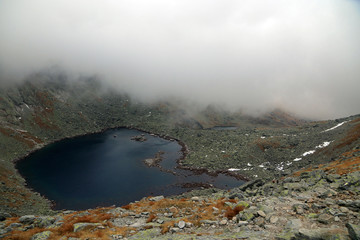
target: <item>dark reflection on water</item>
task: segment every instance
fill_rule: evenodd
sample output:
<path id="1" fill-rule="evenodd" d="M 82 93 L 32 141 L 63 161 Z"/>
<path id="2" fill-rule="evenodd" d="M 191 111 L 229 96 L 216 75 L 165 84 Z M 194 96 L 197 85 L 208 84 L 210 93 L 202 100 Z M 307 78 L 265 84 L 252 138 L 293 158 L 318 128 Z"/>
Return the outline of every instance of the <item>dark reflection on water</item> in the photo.
<path id="1" fill-rule="evenodd" d="M 145 134 L 147 141 L 143 142 L 138 142 L 130 140 L 133 136 L 143 133 L 136 130 L 121 128 L 109 130 L 103 133 L 89 135 L 65 140 L 49 145 L 17 163 L 17 167 L 21 175 L 24 176 L 29 186 L 56 203 L 55 209 L 69 209 L 80 210 L 100 206 L 123 205 L 150 195 L 170 195 L 177 194 L 190 190 L 180 187 L 185 183 L 208 183 L 220 188 L 228 188 L 240 186 L 243 182 L 228 176 L 220 174 L 216 177 L 212 177 L 206 174 L 194 175 L 192 171 L 176 169 L 176 160 L 181 157 L 181 147 L 178 143 Z M 159 151 L 165 152 L 161 166 L 167 169 L 175 171 L 176 175 L 166 172 L 162 172 L 156 167 L 149 168 L 142 161 L 147 158 L 152 158 Z"/>

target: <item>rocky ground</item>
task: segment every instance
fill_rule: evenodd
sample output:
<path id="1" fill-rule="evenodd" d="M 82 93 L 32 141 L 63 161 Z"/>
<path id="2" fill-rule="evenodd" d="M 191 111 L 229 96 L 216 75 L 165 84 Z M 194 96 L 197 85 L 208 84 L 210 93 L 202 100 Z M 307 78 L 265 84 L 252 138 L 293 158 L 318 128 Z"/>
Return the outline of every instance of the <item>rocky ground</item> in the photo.
<path id="1" fill-rule="evenodd" d="M 63 211 L 53 216 L 29 215 L 18 217 L 11 217 L 5 213 L 1 213 L 0 236 L 4 239 L 131 239 L 279 239 L 308 239 L 313 240 L 326 239 L 360 239 L 360 171 L 355 171 L 344 175 L 328 174 L 322 170 L 315 170 L 310 172 L 302 172 L 292 176 L 268 182 L 257 179 L 229 191 L 215 189 L 199 190 L 170 198 L 164 198 L 163 196 L 149 197 L 125 206 L 93 209 L 78 212 L 72 211 Z"/>

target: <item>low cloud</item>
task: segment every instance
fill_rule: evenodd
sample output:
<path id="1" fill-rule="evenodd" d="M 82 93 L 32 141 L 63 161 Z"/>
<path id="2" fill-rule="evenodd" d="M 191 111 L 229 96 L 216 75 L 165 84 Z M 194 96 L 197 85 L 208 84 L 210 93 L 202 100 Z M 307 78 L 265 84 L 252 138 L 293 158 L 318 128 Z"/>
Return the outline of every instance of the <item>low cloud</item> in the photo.
<path id="1" fill-rule="evenodd" d="M 214 0 L 180 1 L 154 0 L 97 0 L 87 1 L 53 0 L 5 0 L 0 3 L 0 82 L 13 81 L 50 66 L 57 65 L 73 74 L 96 74 L 107 83 L 144 101 L 152 101 L 169 97 L 182 98 L 203 104 L 222 104 L 231 109 L 241 109 L 253 113 L 266 111 L 278 107 L 312 118 L 333 118 L 360 113 L 360 27 L 360 3 L 356 0 L 335 0 L 301 1 L 284 0 L 272 1 L 263 0 L 227 1 Z"/>

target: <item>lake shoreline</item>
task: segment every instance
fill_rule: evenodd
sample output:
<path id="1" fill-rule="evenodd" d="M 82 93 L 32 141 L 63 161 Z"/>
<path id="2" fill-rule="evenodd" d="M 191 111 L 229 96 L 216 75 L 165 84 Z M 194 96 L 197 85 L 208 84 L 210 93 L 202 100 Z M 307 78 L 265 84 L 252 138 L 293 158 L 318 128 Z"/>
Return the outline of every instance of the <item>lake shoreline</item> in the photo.
<path id="1" fill-rule="evenodd" d="M 194 173 L 194 175 L 206 174 L 210 176 L 215 177 L 219 174 L 223 174 L 228 176 L 233 177 L 238 180 L 247 181 L 247 178 L 226 170 L 210 171 L 204 168 L 196 168 L 185 166 L 183 166 L 182 162 L 186 157 L 189 152 L 188 146 L 181 140 L 171 136 L 158 134 L 151 131 L 146 130 L 139 128 L 131 126 L 119 126 L 115 127 L 105 128 L 98 131 L 87 132 L 87 133 L 69 137 L 66 137 L 45 143 L 40 144 L 30 151 L 23 156 L 12 160 L 15 165 L 15 170 L 24 180 L 25 178 L 19 171 L 17 165 L 20 161 L 24 161 L 30 156 L 36 152 L 51 144 L 57 143 L 61 141 L 78 138 L 95 134 L 100 134 L 110 130 L 123 129 L 136 130 L 145 133 L 149 134 L 152 136 L 161 138 L 165 140 L 172 141 L 176 141 L 181 147 L 181 156 L 176 159 L 176 165 L 175 169 L 179 169 L 188 170 Z M 47 201 L 52 211 L 58 211 L 55 206 L 57 205 L 55 201 L 50 199 L 46 194 L 42 194 L 38 192 L 31 186 L 25 181 L 24 185 L 31 193 L 38 195 L 43 198 Z M 198 185 L 205 186 L 209 186 L 200 182 Z M 185 192 L 193 190 L 193 189 L 185 191 Z M 142 197 L 147 197 L 146 195 Z M 186 189 L 186 187 L 183 188 Z"/>

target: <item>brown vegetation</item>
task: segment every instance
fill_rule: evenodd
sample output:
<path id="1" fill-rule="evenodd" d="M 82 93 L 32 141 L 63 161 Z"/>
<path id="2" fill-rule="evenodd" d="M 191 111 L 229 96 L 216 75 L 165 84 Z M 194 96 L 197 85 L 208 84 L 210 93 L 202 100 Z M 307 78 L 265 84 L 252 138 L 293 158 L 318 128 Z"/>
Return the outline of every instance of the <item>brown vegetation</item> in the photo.
<path id="1" fill-rule="evenodd" d="M 344 153 L 340 155 L 340 157 L 334 161 L 331 162 L 326 164 L 321 164 L 317 166 L 304 169 L 298 171 L 293 174 L 295 176 L 299 176 L 304 172 L 310 172 L 314 170 L 323 170 L 328 173 L 332 173 L 341 175 L 357 171 L 360 171 L 360 151 L 359 149 L 355 149 Z"/>

